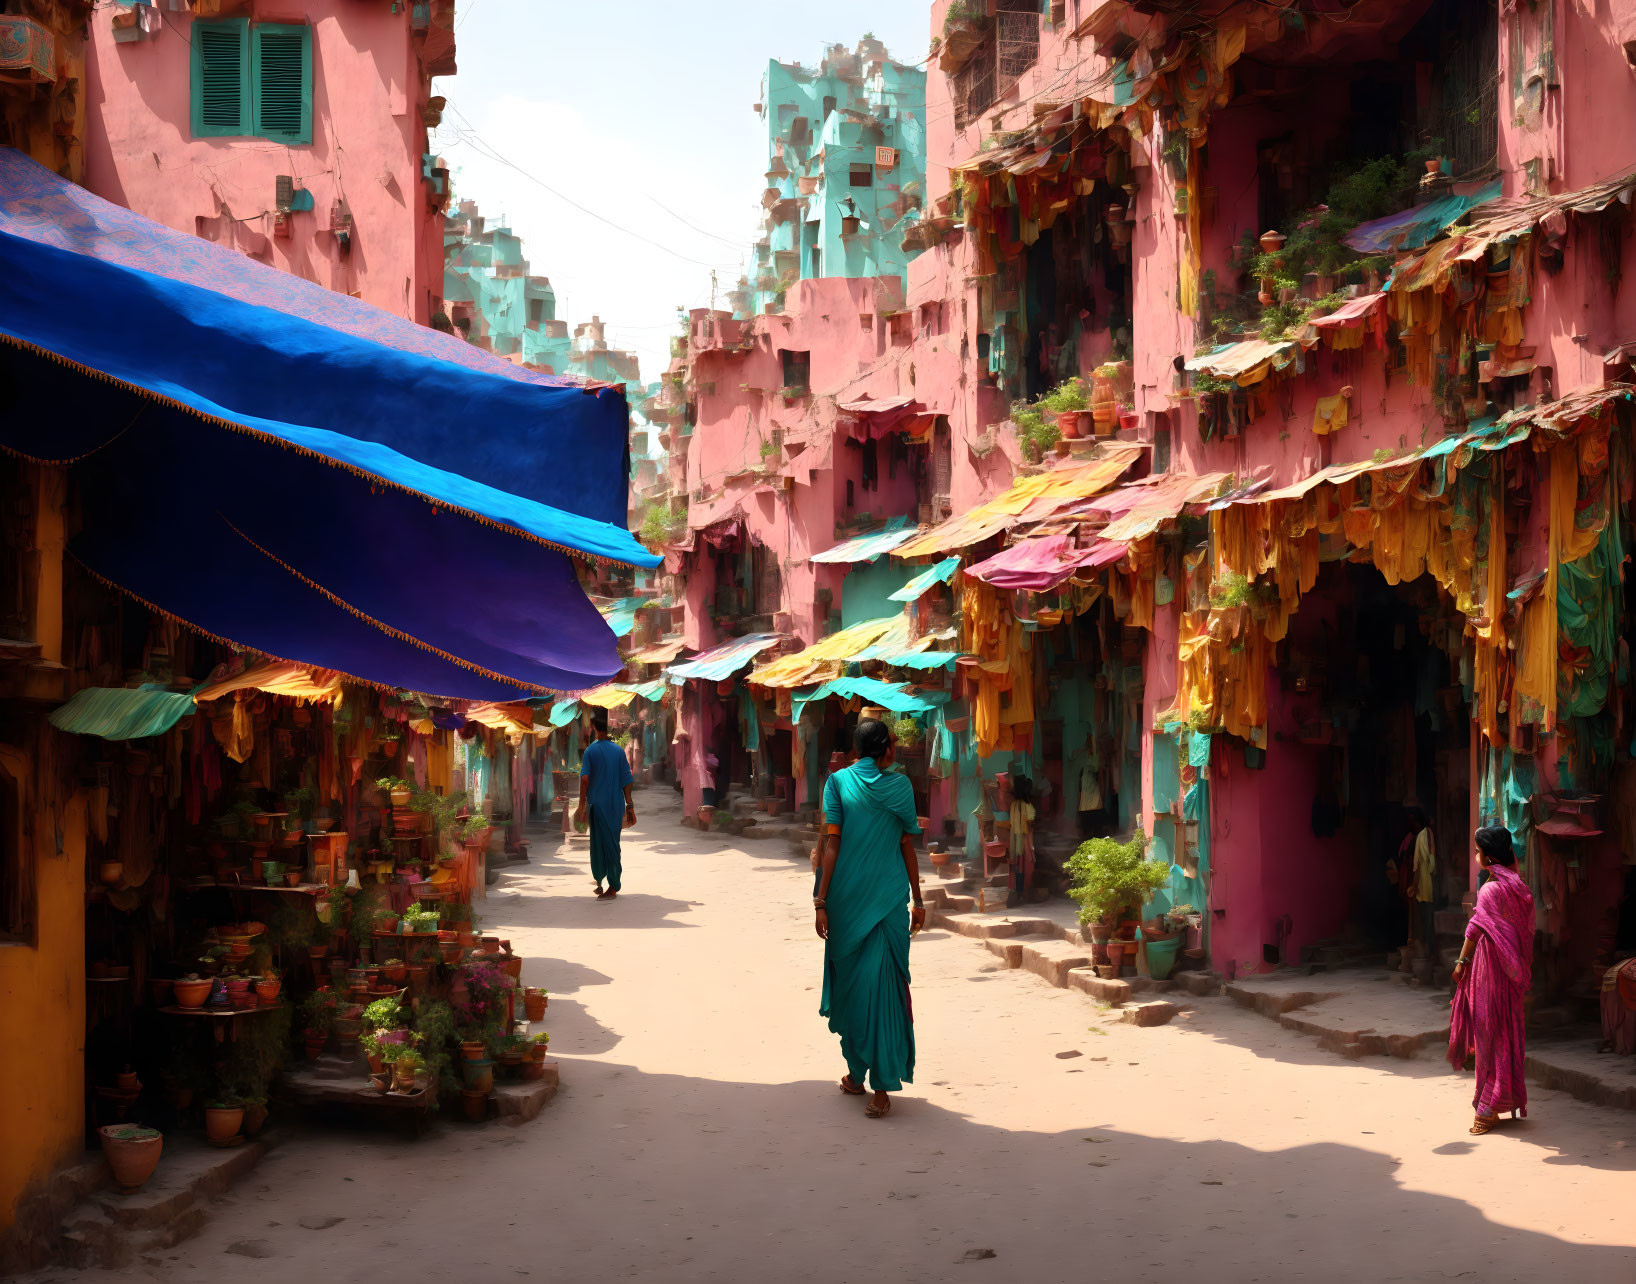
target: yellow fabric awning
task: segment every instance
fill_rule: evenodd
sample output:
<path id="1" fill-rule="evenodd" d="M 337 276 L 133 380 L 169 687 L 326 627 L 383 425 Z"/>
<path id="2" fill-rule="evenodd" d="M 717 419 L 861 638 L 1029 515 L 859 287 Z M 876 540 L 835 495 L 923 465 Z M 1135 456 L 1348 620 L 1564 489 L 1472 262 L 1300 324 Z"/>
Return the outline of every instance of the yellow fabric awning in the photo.
<path id="1" fill-rule="evenodd" d="M 685 648 L 685 643 L 678 641 L 658 644 L 634 653 L 627 657 L 628 663 L 643 664 L 669 664 L 676 660 Z"/>
<path id="2" fill-rule="evenodd" d="M 533 726 L 533 709 L 526 704 L 506 704 L 484 703 L 470 706 L 464 713 L 467 720 L 515 736 L 531 730 Z"/>
<path id="3" fill-rule="evenodd" d="M 1143 448 L 1135 443 L 1116 441 L 1103 444 L 1106 456 L 1018 479 L 1005 493 L 983 504 L 956 515 L 907 541 L 893 552 L 897 558 L 911 558 L 938 554 L 978 544 L 1021 522 L 1042 520 L 1065 504 L 1089 498 L 1112 486 L 1141 453 Z"/>
<path id="4" fill-rule="evenodd" d="M 862 622 L 828 636 L 798 653 L 779 657 L 749 674 L 747 681 L 755 685 L 777 688 L 797 688 L 838 675 L 840 667 L 856 654 L 878 644 L 894 630 L 908 628 L 902 614 Z"/>
<path id="5" fill-rule="evenodd" d="M 252 689 L 304 700 L 334 700 L 340 698 L 342 691 L 340 677 L 333 672 L 284 661 L 269 661 L 246 669 L 240 674 L 209 683 L 193 692 L 195 703 L 210 701 L 240 690 Z"/>
<path id="6" fill-rule="evenodd" d="M 621 708 L 631 703 L 636 697 L 635 693 L 618 685 L 609 683 L 577 697 L 581 704 L 611 710 Z"/>

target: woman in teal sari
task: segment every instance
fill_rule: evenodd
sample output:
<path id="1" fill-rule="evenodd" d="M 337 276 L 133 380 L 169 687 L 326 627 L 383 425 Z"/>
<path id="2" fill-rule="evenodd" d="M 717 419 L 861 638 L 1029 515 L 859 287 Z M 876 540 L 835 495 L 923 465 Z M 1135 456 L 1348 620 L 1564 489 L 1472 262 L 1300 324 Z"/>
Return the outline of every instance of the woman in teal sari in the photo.
<path id="1" fill-rule="evenodd" d="M 882 1118 L 890 1111 L 889 1093 L 912 1081 L 915 1057 L 908 959 L 911 934 L 925 924 L 914 838 L 920 834 L 911 783 L 905 776 L 887 771 L 895 751 L 890 732 L 882 722 L 865 718 L 856 730 L 857 762 L 831 775 L 824 788 L 825 839 L 814 899 L 817 935 L 825 941 L 825 968 L 820 1012 L 840 1039 L 847 1070 L 839 1085 L 848 1095 L 865 1095 L 865 1077 L 874 1092 L 864 1111 L 871 1118 Z M 905 911 L 912 894 L 913 914 Z"/>

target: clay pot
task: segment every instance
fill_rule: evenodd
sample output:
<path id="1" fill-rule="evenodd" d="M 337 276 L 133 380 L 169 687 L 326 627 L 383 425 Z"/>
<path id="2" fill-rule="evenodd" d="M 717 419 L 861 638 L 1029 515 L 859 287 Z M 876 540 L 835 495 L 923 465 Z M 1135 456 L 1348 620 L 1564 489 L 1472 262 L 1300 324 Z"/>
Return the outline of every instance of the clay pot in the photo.
<path id="1" fill-rule="evenodd" d="M 116 1076 L 116 1086 L 121 1089 L 133 1089 L 140 1090 L 141 1084 L 137 1073 L 132 1070 L 119 1072 Z"/>
<path id="2" fill-rule="evenodd" d="M 366 1062 L 371 1073 L 374 1074 L 381 1074 L 384 1070 L 384 1060 L 378 1052 L 368 1052 L 366 1055 Z"/>
<path id="3" fill-rule="evenodd" d="M 407 965 L 400 960 L 381 965 L 381 974 L 386 980 L 396 983 L 401 983 L 407 977 Z"/>
<path id="4" fill-rule="evenodd" d="M 391 1079 L 394 1090 L 403 1093 L 413 1093 L 416 1089 L 415 1072 L 401 1061 L 393 1063 Z"/>
<path id="5" fill-rule="evenodd" d="M 1285 245 L 1287 238 L 1284 234 L 1276 230 L 1269 230 L 1262 233 L 1258 239 L 1258 243 L 1263 252 L 1270 254 L 1277 254 Z"/>
<path id="6" fill-rule="evenodd" d="M 408 966 L 408 981 L 411 992 L 418 996 L 424 991 L 429 973 L 429 965 L 422 964 Z"/>
<path id="7" fill-rule="evenodd" d="M 371 1086 L 377 1092 L 383 1094 L 390 1090 L 392 1079 L 390 1072 L 378 1072 L 371 1075 Z"/>
<path id="8" fill-rule="evenodd" d="M 525 991 L 524 998 L 525 1010 L 528 1022 L 534 1022 L 543 1020 L 546 1007 L 547 997 L 544 993 L 531 988 Z"/>
<path id="9" fill-rule="evenodd" d="M 196 980 L 175 980 L 172 987 L 176 1006 L 186 1009 L 201 1008 L 212 990 L 213 982 L 207 978 Z"/>
<path id="10" fill-rule="evenodd" d="M 241 1105 L 232 1107 L 208 1107 L 204 1110 L 207 1139 L 215 1145 L 225 1145 L 238 1135 L 243 1121 L 245 1110 Z"/>
<path id="11" fill-rule="evenodd" d="M 290 870 L 285 875 L 285 880 L 288 887 L 297 887 L 300 883 L 303 876 L 301 871 L 297 870 Z"/>
<path id="12" fill-rule="evenodd" d="M 139 1190 L 155 1171 L 162 1153 L 163 1139 L 155 1130 L 127 1125 L 108 1125 L 98 1129 L 103 1152 L 112 1172 L 114 1181 L 121 1193 L 130 1194 Z"/>
<path id="13" fill-rule="evenodd" d="M 389 758 L 394 758 L 397 756 L 400 742 L 396 739 L 381 741 L 378 746 L 384 757 Z M 394 800 L 396 799 L 397 790 L 393 792 Z"/>
<path id="14" fill-rule="evenodd" d="M 523 961 L 521 957 L 513 955 L 504 959 L 502 966 L 509 976 L 516 980 L 520 977 Z"/>
<path id="15" fill-rule="evenodd" d="M 243 1123 L 245 1135 L 251 1137 L 255 1136 L 263 1127 L 268 1116 L 268 1106 L 263 1102 L 252 1102 L 245 1105 Z"/>
<path id="16" fill-rule="evenodd" d="M 453 964 L 458 962 L 462 953 L 462 949 L 458 941 L 439 942 L 442 959 L 445 964 Z"/>
<path id="17" fill-rule="evenodd" d="M 474 1123 L 485 1122 L 488 1111 L 488 1092 L 474 1089 L 463 1089 L 461 1093 L 462 1111 L 467 1120 Z"/>
<path id="18" fill-rule="evenodd" d="M 481 1041 L 463 1041 L 460 1046 L 462 1060 L 467 1061 L 482 1060 L 486 1053 L 486 1045 Z"/>
<path id="19" fill-rule="evenodd" d="M 165 1006 L 172 1002 L 173 981 L 168 978 L 150 978 L 150 990 L 154 1004 L 158 1006 Z"/>
<path id="20" fill-rule="evenodd" d="M 328 953 L 328 945 L 315 944 L 308 947 L 309 956 L 316 970 L 322 963 Z"/>
<path id="21" fill-rule="evenodd" d="M 522 1064 L 521 1078 L 526 1081 L 537 1081 L 543 1079 L 545 1074 L 545 1066 L 543 1060 L 530 1059 Z"/>
<path id="22" fill-rule="evenodd" d="M 408 788 L 395 787 L 390 792 L 391 805 L 396 809 L 409 807 L 411 801 L 411 792 Z M 397 742 L 386 742 L 393 745 Z"/>

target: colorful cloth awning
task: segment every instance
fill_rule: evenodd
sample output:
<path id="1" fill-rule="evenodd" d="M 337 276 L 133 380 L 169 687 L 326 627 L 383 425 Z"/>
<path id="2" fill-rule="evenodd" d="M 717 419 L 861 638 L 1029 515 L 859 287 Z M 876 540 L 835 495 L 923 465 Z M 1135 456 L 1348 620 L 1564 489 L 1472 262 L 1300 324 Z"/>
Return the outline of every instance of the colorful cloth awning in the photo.
<path id="1" fill-rule="evenodd" d="M 599 605 L 598 610 L 608 624 L 615 637 L 626 637 L 634 630 L 637 612 L 644 608 L 654 605 L 653 599 L 631 597 Z"/>
<path id="2" fill-rule="evenodd" d="M 928 556 L 976 545 L 1022 522 L 1041 520 L 1068 504 L 1097 494 L 1112 486 L 1143 452 L 1141 445 L 1119 441 L 1101 443 L 1102 458 L 1068 464 L 1048 472 L 1017 479 L 1005 493 L 922 532 L 896 548 L 893 555 L 904 558 Z"/>
<path id="3" fill-rule="evenodd" d="M 938 584 L 950 581 L 961 563 L 958 555 L 946 558 L 913 577 L 900 589 L 889 595 L 889 601 L 914 602 Z"/>
<path id="4" fill-rule="evenodd" d="M 1269 342 L 1256 338 L 1219 346 L 1206 354 L 1186 360 L 1185 367 L 1188 372 L 1205 372 L 1216 378 L 1247 386 L 1261 381 L 1270 370 L 1281 369 L 1294 359 L 1296 344 L 1292 341 Z"/>
<path id="5" fill-rule="evenodd" d="M 580 703 L 577 699 L 554 703 L 551 708 L 548 719 L 550 727 L 557 728 L 566 726 L 577 719 L 580 714 Z"/>
<path id="6" fill-rule="evenodd" d="M 888 520 L 884 527 L 863 535 L 856 536 L 809 558 L 811 562 L 829 564 L 845 563 L 851 564 L 872 562 L 903 544 L 917 533 L 916 529 L 908 524 L 907 517 L 897 516 Z"/>
<path id="7" fill-rule="evenodd" d="M 752 634 L 720 645 L 666 670 L 667 679 L 674 685 L 690 679 L 713 681 L 723 681 L 733 676 L 746 667 L 763 651 L 782 642 L 780 634 Z"/>
<path id="8" fill-rule="evenodd" d="M 29 459 L 73 468 L 86 522 L 68 550 L 94 575 L 203 633 L 245 649 L 380 685 L 481 702 L 591 686 L 619 671 L 613 636 L 578 587 L 569 556 L 656 565 L 625 528 L 626 407 L 622 395 L 543 381 L 436 332 L 109 204 L 11 150 L 0 149 L 0 376 L 18 393 L 0 425 L 0 446 Z M 482 425 L 468 433 L 449 433 L 449 423 Z"/>
<path id="9" fill-rule="evenodd" d="M 607 684 L 579 695 L 579 704 L 609 710 L 618 709 L 630 704 L 637 698 L 635 692 L 626 687 L 616 684 Z"/>
<path id="10" fill-rule="evenodd" d="M 1475 207 L 1493 201 L 1501 195 L 1501 184 L 1498 179 L 1469 194 L 1451 194 L 1384 218 L 1359 225 L 1344 238 L 1350 248 L 1365 254 L 1415 250 L 1425 245 Z"/>
<path id="11" fill-rule="evenodd" d="M 906 640 L 907 624 L 900 614 L 864 621 L 827 636 L 799 652 L 779 657 L 753 671 L 747 679 L 751 684 L 775 688 L 792 689 L 837 673 L 840 666 L 852 660 L 895 630 L 901 631 Z"/>
<path id="12" fill-rule="evenodd" d="M 195 712 L 195 701 L 191 694 L 171 692 L 152 684 L 134 688 L 84 688 L 50 714 L 49 721 L 55 728 L 68 733 L 94 735 L 110 740 L 133 740 L 164 734 L 183 718 Z"/>
<path id="13" fill-rule="evenodd" d="M 1117 541 L 1097 540 L 1088 547 L 1074 547 L 1066 535 L 1052 535 L 1021 541 L 993 557 L 969 567 L 966 573 L 999 589 L 1043 592 L 1055 588 L 1078 571 L 1112 564 L 1125 555 L 1128 545 Z"/>

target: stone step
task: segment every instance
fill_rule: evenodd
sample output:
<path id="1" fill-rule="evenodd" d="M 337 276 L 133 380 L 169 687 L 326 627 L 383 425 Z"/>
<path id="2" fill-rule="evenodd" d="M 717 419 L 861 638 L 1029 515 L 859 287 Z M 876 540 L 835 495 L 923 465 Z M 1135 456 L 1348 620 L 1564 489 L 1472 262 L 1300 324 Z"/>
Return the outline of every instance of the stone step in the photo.
<path id="1" fill-rule="evenodd" d="M 1016 937 L 1020 935 L 1045 936 L 1053 926 L 1046 920 L 1010 917 L 998 917 L 993 914 L 969 913 L 946 913 L 940 916 L 940 925 L 960 935 L 979 939 Z"/>
<path id="2" fill-rule="evenodd" d="M 1090 947 L 1074 945 L 1062 940 L 1049 938 L 1036 941 L 1023 941 L 1020 959 L 1021 967 L 1042 977 L 1058 988 L 1065 988 L 1068 984 L 1068 974 L 1073 969 L 1088 966 L 1091 961 Z"/>
<path id="3" fill-rule="evenodd" d="M 941 908 L 949 914 L 967 913 L 976 909 L 976 897 L 945 892 Z M 946 915 L 941 913 L 938 916 L 940 920 Z"/>
<path id="4" fill-rule="evenodd" d="M 1137 1002 L 1124 1007 L 1119 1014 L 1121 1022 L 1142 1027 L 1148 1027 L 1168 1023 L 1180 1009 L 1176 1003 L 1161 999 L 1151 999 Z"/>
<path id="5" fill-rule="evenodd" d="M 1069 970 L 1066 980 L 1069 988 L 1080 990 L 1093 998 L 1116 1006 L 1127 1002 L 1131 996 L 1130 983 L 1124 979 L 1106 979 L 1099 977 L 1093 966 L 1079 966 Z"/>
<path id="6" fill-rule="evenodd" d="M 556 1094 L 559 1086 L 559 1062 L 549 1058 L 545 1062 L 545 1074 L 538 1080 L 495 1081 L 491 1101 L 494 1115 L 510 1124 L 515 1125 L 533 1120 Z"/>
<path id="7" fill-rule="evenodd" d="M 218 1148 L 184 1133 L 167 1133 L 159 1165 L 147 1183 L 135 1194 L 122 1194 L 110 1186 L 88 1196 L 63 1219 L 56 1247 L 58 1259 L 77 1268 L 119 1269 L 130 1266 L 139 1256 L 173 1246 L 197 1233 L 210 1219 L 209 1202 L 250 1171 L 280 1139 L 276 1130 L 264 1130 L 259 1136 L 233 1148 Z"/>

